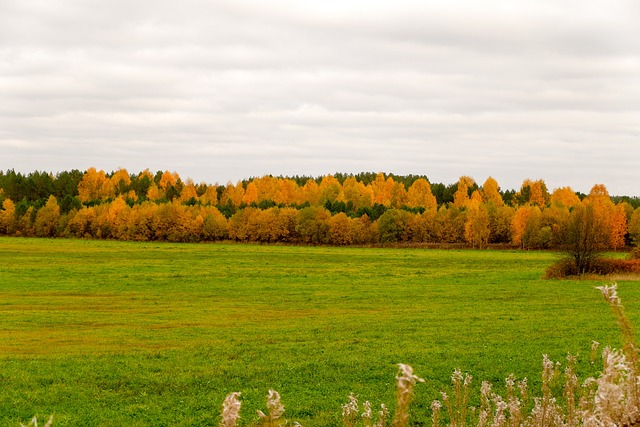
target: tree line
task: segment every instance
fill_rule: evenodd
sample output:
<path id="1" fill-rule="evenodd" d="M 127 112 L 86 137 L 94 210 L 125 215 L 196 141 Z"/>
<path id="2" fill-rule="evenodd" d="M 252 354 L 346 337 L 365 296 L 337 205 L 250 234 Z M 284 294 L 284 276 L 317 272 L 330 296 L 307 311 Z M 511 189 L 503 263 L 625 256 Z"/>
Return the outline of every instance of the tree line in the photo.
<path id="1" fill-rule="evenodd" d="M 84 172 L 75 170 L 58 173 L 35 172 L 25 175 L 12 171 L 0 172 L 0 234 L 14 236 L 67 237 L 128 240 L 189 242 L 226 240 L 299 244 L 362 245 L 385 243 L 430 244 L 463 244 L 479 248 L 494 244 L 508 244 L 531 249 L 567 247 L 575 236 L 576 223 L 588 210 L 590 220 L 598 224 L 599 246 L 617 250 L 640 241 L 640 209 L 637 198 L 610 196 L 604 184 L 594 185 L 589 194 L 577 193 L 567 186 L 549 192 L 543 180 L 525 180 L 519 190 L 502 191 L 496 180 L 490 177 L 481 186 L 471 177 L 463 176 L 454 184 L 431 184 L 426 176 L 398 176 L 381 173 L 339 174 L 316 177 L 283 177 L 263 176 L 225 185 L 210 185 L 181 179 L 176 172 L 161 171 L 154 173 L 146 170 L 134 175 L 123 169 L 109 173 L 91 168 Z"/>

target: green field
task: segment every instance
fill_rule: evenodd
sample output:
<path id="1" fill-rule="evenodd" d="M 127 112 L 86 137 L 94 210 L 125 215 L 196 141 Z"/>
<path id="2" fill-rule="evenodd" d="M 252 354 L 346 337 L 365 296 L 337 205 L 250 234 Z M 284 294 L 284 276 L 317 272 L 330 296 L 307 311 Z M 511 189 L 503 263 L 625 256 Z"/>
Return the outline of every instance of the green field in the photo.
<path id="1" fill-rule="evenodd" d="M 223 397 L 231 391 L 242 391 L 244 424 L 256 420 L 255 409 L 264 409 L 266 394 L 271 387 L 281 393 L 288 417 L 308 427 L 338 425 L 341 406 L 352 391 L 363 401 L 393 405 L 396 363 L 408 363 L 427 383 L 418 385 L 413 420 L 427 423 L 429 403 L 447 386 L 454 367 L 473 374 L 476 390 L 481 380 L 500 382 L 511 372 L 528 377 L 533 388 L 538 386 L 543 352 L 560 361 L 568 352 L 581 354 L 583 375 L 591 374 L 588 362 L 591 340 L 618 347 L 621 341 L 612 313 L 594 287 L 607 281 L 556 281 L 540 279 L 545 269 L 559 255 L 542 252 L 305 247 L 216 244 L 182 244 L 0 238 L 0 425 L 16 426 L 36 415 L 56 414 L 54 426 L 114 426 L 217 425 Z M 620 282 L 618 290 L 632 322 L 640 320 L 640 283 Z"/>

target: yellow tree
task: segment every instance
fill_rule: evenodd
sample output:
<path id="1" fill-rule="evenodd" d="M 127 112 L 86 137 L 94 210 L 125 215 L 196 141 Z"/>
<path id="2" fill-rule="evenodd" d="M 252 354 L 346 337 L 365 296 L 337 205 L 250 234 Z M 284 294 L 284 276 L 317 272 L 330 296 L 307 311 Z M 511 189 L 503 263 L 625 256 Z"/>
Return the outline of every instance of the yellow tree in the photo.
<path id="1" fill-rule="evenodd" d="M 626 232 L 626 214 L 622 219 L 619 214 L 615 214 L 615 204 L 611 201 L 607 188 L 602 184 L 595 184 L 584 202 L 592 207 L 595 222 L 600 225 L 598 229 L 600 233 L 605 233 L 604 238 L 606 242 L 610 244 L 614 242 L 618 242 L 617 236 L 621 230 L 624 230 L 623 237 Z M 614 233 L 614 227 L 616 227 L 616 233 Z M 621 219 L 623 223 L 620 223 Z"/>
<path id="2" fill-rule="evenodd" d="M 529 204 L 536 205 L 543 207 L 546 205 L 549 199 L 549 194 L 545 183 L 542 179 L 533 181 L 526 179 L 523 183 L 520 190 L 516 195 L 516 199 L 521 204 Z"/>
<path id="3" fill-rule="evenodd" d="M 160 189 L 154 182 L 149 188 L 147 192 L 147 198 L 148 200 L 156 202 L 165 199 L 166 196 L 164 190 Z"/>
<path id="4" fill-rule="evenodd" d="M 497 182 L 493 177 L 488 177 L 484 183 L 482 187 L 482 196 L 483 200 L 487 203 L 492 203 L 498 207 L 503 206 L 504 202 L 501 195 L 499 191 L 499 187 Z"/>
<path id="5" fill-rule="evenodd" d="M 331 217 L 328 221 L 330 237 L 330 244 L 342 246 L 345 245 L 349 245 L 353 242 L 352 228 L 351 224 L 353 220 L 344 213 L 341 212 Z"/>
<path id="6" fill-rule="evenodd" d="M 274 201 L 278 191 L 279 183 L 278 184 L 279 179 L 268 175 L 263 176 L 263 177 L 255 179 L 251 182 L 256 185 L 257 195 L 256 202 L 269 201 Z M 247 188 L 248 191 L 248 185 Z"/>
<path id="7" fill-rule="evenodd" d="M 230 204 L 233 206 L 238 207 L 242 202 L 245 192 L 242 184 L 239 180 L 235 186 L 230 182 L 226 186 L 220 198 L 220 203 L 224 205 Z"/>
<path id="8" fill-rule="evenodd" d="M 158 183 L 158 185 L 161 189 L 165 191 L 167 190 L 169 186 L 176 186 L 177 182 L 179 178 L 178 174 L 175 172 L 164 171 Z"/>
<path id="9" fill-rule="evenodd" d="M 372 190 L 374 199 L 374 203 L 382 205 L 389 207 L 391 204 L 391 200 L 393 195 L 393 191 L 395 186 L 395 182 L 391 177 L 385 178 L 384 173 L 379 172 L 373 182 L 371 182 L 370 186 Z"/>
<path id="10" fill-rule="evenodd" d="M 469 196 L 469 190 L 475 183 L 472 177 L 466 176 L 461 176 L 458 181 L 457 185 L 457 189 L 453 196 L 454 200 L 453 203 L 455 207 L 459 208 L 466 207 L 470 199 Z"/>
<path id="11" fill-rule="evenodd" d="M 134 205 L 129 215 L 127 223 L 127 238 L 130 240 L 143 241 L 154 240 L 154 218 L 158 210 L 158 205 L 155 203 L 146 201 L 140 204 Z"/>
<path id="12" fill-rule="evenodd" d="M 525 234 L 527 227 L 527 223 L 529 219 L 532 214 L 533 210 L 530 206 L 526 205 L 518 208 L 513 216 L 511 226 L 511 230 L 512 242 L 517 245 L 520 245 L 524 250 L 525 244 Z"/>
<path id="13" fill-rule="evenodd" d="M 394 181 L 394 185 L 392 190 L 392 194 L 390 202 L 390 206 L 393 208 L 399 209 L 407 205 L 407 191 L 403 183 Z"/>
<path id="14" fill-rule="evenodd" d="M 411 185 L 407 193 L 407 206 L 413 208 L 423 207 L 427 210 L 433 210 L 437 209 L 437 202 L 435 197 L 432 192 L 431 187 L 428 181 L 422 178 L 419 178 Z"/>
<path id="15" fill-rule="evenodd" d="M 574 207 L 580 203 L 580 199 L 576 194 L 571 188 L 572 187 L 566 187 L 556 188 L 551 195 L 550 198 L 551 203 L 557 205 L 564 206 L 568 208 Z"/>
<path id="16" fill-rule="evenodd" d="M 433 243 L 437 243 L 436 234 L 437 226 L 436 221 L 437 209 L 426 209 L 423 213 L 415 216 L 412 225 L 412 231 L 413 241 L 418 242 Z"/>
<path id="17" fill-rule="evenodd" d="M 610 241 L 611 247 L 617 250 L 623 248 L 625 245 L 625 237 L 628 228 L 627 221 L 627 216 L 623 205 L 619 205 L 612 206 L 609 217 L 610 229 Z"/>
<path id="18" fill-rule="evenodd" d="M 115 188 L 112 181 L 107 177 L 104 171 L 98 171 L 94 168 L 89 168 L 84 174 L 82 179 L 78 185 L 78 196 L 83 203 L 97 200 L 104 201 L 115 196 Z"/>
<path id="19" fill-rule="evenodd" d="M 115 191 L 115 195 L 125 194 L 128 193 L 130 184 L 131 184 L 131 179 L 129 174 L 126 169 L 120 169 L 113 173 L 110 179 L 112 185 Z"/>
<path id="20" fill-rule="evenodd" d="M 470 208 L 466 215 L 465 230 L 465 239 L 473 248 L 477 247 L 481 249 L 488 244 L 490 235 L 490 226 L 488 210 L 485 205 L 477 205 Z"/>
<path id="21" fill-rule="evenodd" d="M 15 205 L 11 199 L 8 198 L 3 201 L 2 207 L 4 208 L 0 212 L 0 233 L 8 235 L 12 235 L 15 233 L 17 224 L 16 217 L 16 212 Z"/>
<path id="22" fill-rule="evenodd" d="M 319 198 L 318 203 L 321 205 L 325 205 L 325 203 L 330 202 L 340 201 L 344 200 L 344 196 L 342 193 L 342 187 L 340 183 L 333 175 L 327 175 L 322 178 L 322 180 L 319 186 Z"/>
<path id="23" fill-rule="evenodd" d="M 376 243 L 378 238 L 378 233 L 377 222 L 372 222 L 366 213 L 359 218 L 352 221 L 352 242 L 355 244 L 369 244 Z"/>
<path id="24" fill-rule="evenodd" d="M 33 225 L 32 218 L 34 214 L 34 210 L 33 206 L 30 206 L 25 213 L 18 218 L 17 223 L 17 227 L 16 235 L 20 236 L 29 237 L 34 236 L 34 229 Z"/>
<path id="25" fill-rule="evenodd" d="M 39 237 L 55 237 L 57 233 L 57 229 L 60 218 L 60 209 L 55 198 L 52 194 L 46 203 L 44 207 L 40 208 L 37 212 L 34 225 L 36 234 Z"/>
<path id="26" fill-rule="evenodd" d="M 91 237 L 91 226 L 95 219 L 95 212 L 93 208 L 83 207 L 81 210 L 70 211 L 65 233 L 71 236 L 79 238 L 87 238 Z"/>
<path id="27" fill-rule="evenodd" d="M 358 209 L 366 207 L 371 207 L 373 204 L 373 192 L 371 188 L 366 186 L 361 182 L 356 180 L 354 176 L 350 176 L 345 179 L 342 186 L 345 201 L 353 205 L 354 209 Z"/>
<path id="28" fill-rule="evenodd" d="M 217 208 L 213 207 L 208 207 L 204 213 L 203 236 L 206 240 L 223 240 L 228 238 L 228 227 L 227 220 Z"/>
<path id="29" fill-rule="evenodd" d="M 290 179 L 279 179 L 278 182 L 277 190 L 274 196 L 273 200 L 276 204 L 281 205 L 290 205 L 298 202 L 299 197 L 299 190 L 298 186 L 296 182 Z"/>
<path id="30" fill-rule="evenodd" d="M 259 197 L 258 188 L 255 182 L 253 181 L 249 183 L 248 183 L 245 190 L 242 200 L 245 204 L 249 205 L 253 203 L 257 202 Z"/>
<path id="31" fill-rule="evenodd" d="M 187 202 L 197 202 L 199 199 L 196 187 L 194 183 L 191 179 L 188 179 L 185 184 L 180 195 L 180 201 L 184 203 Z"/>
<path id="32" fill-rule="evenodd" d="M 204 192 L 200 198 L 200 201 L 205 205 L 209 205 L 214 206 L 218 204 L 218 197 L 217 190 L 216 186 L 212 185 L 208 185 L 210 186 L 206 186 L 206 188 Z"/>
<path id="33" fill-rule="evenodd" d="M 303 203 L 308 201 L 310 205 L 317 205 L 319 200 L 319 195 L 318 186 L 314 179 L 308 179 L 305 183 L 302 188 L 301 195 L 302 193 L 302 199 Z"/>
<path id="34" fill-rule="evenodd" d="M 110 203 L 105 216 L 109 226 L 109 237 L 110 237 L 122 240 L 127 240 L 127 232 L 126 228 L 128 223 L 128 218 L 130 209 L 122 196 L 118 196 L 114 201 Z"/>

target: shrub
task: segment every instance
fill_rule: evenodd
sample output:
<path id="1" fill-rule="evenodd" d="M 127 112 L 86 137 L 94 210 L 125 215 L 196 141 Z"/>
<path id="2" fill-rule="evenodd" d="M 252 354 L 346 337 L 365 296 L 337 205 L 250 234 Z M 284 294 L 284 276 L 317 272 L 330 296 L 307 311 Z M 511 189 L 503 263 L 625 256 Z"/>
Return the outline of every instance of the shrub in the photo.
<path id="1" fill-rule="evenodd" d="M 578 274 L 578 270 L 575 263 L 573 259 L 569 258 L 563 258 L 550 266 L 545 270 L 544 278 L 551 279 L 559 279 L 564 278 L 570 276 L 574 276 Z"/>

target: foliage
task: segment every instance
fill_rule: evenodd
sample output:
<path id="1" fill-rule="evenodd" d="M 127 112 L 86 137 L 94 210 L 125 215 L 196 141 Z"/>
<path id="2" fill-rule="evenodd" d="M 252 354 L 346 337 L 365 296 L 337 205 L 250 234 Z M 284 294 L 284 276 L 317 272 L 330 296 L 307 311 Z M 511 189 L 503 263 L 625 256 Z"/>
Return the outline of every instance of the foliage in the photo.
<path id="1" fill-rule="evenodd" d="M 518 193 L 501 190 L 496 180 L 489 177 L 480 188 L 473 178 L 464 175 L 451 186 L 429 182 L 426 177 L 410 175 L 405 177 L 382 173 L 350 175 L 338 174 L 312 178 L 258 177 L 224 186 L 185 181 L 175 172 L 159 171 L 154 174 L 147 170 L 135 175 L 123 169 L 108 173 L 91 167 L 85 173 L 76 170 L 55 175 L 37 172 L 25 176 L 13 171 L 0 172 L 0 234 L 12 236 L 70 237 L 127 240 L 188 242 L 230 240 L 245 242 L 346 245 L 357 244 L 466 244 L 471 247 L 483 248 L 491 244 L 510 244 L 526 249 L 566 248 L 575 244 L 575 229 L 569 221 L 589 205 L 601 226 L 599 232 L 605 249 L 618 250 L 638 240 L 640 215 L 626 199 L 615 205 L 603 184 L 595 185 L 590 194 L 582 199 L 568 187 L 557 189 L 550 195 L 543 180 L 526 180 Z"/>

